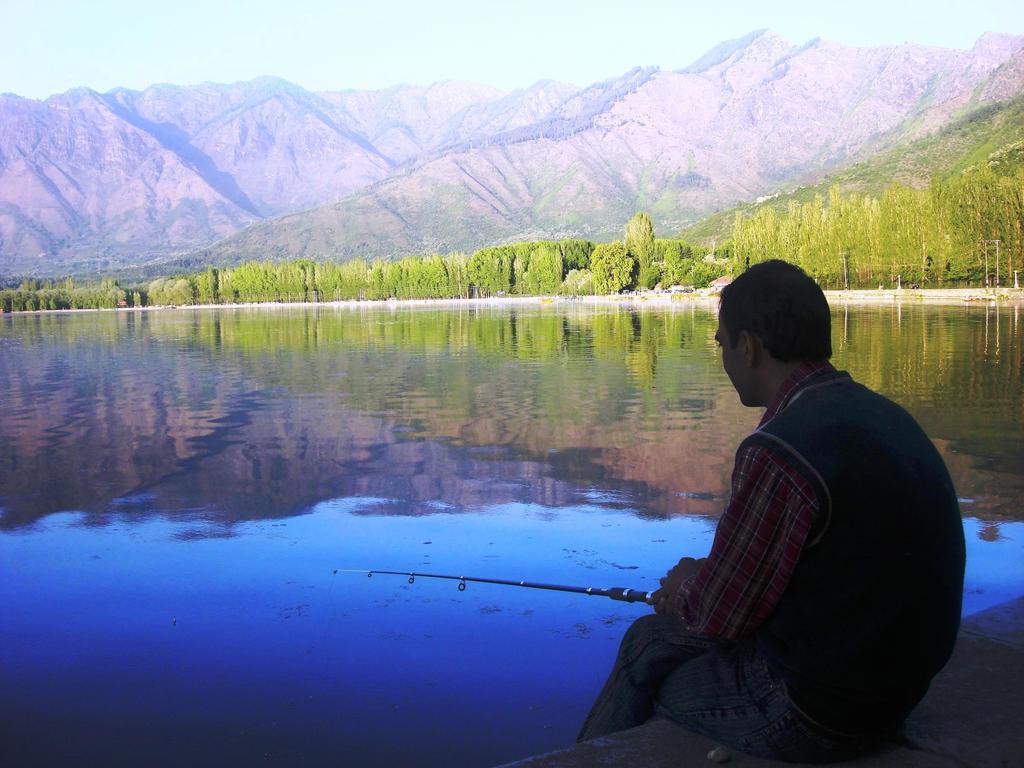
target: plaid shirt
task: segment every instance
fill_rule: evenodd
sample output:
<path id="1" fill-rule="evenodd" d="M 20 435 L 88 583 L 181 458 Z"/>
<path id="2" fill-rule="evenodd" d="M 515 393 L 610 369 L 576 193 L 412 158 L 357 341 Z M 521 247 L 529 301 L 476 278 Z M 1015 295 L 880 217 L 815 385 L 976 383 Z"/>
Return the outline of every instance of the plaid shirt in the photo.
<path id="1" fill-rule="evenodd" d="M 718 525 L 709 556 L 699 571 L 683 583 L 670 601 L 669 612 L 682 618 L 690 630 L 706 635 L 734 640 L 755 631 L 775 609 L 793 573 L 818 510 L 817 500 L 811 485 L 764 447 L 748 446 L 738 452 L 732 476 L 730 502 Z M 836 370 L 826 361 L 802 364 L 781 386 L 760 422 L 759 429 L 783 409 L 800 389 L 822 374 Z"/>

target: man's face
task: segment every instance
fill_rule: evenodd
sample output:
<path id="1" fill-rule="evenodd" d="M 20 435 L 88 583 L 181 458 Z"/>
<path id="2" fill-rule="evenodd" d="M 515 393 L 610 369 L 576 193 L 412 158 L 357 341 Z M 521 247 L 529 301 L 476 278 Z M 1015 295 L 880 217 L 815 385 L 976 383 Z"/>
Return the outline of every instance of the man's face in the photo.
<path id="1" fill-rule="evenodd" d="M 743 333 L 737 340 L 737 345 L 733 346 L 727 329 L 719 318 L 718 328 L 715 335 L 715 339 L 721 349 L 723 367 L 744 406 L 757 406 L 752 388 L 752 372 L 747 360 L 745 338 Z"/>

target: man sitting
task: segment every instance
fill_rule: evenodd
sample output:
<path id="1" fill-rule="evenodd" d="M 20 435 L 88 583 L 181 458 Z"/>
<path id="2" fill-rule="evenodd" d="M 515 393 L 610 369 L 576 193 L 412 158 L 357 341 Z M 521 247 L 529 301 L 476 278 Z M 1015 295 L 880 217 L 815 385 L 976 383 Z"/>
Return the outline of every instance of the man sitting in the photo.
<path id="1" fill-rule="evenodd" d="M 582 728 L 580 741 L 628 728 L 659 715 L 752 755 L 792 761 L 829 762 L 860 755 L 894 734 L 949 658 L 959 626 L 965 556 L 963 532 L 956 495 L 945 465 L 930 440 L 904 409 L 831 367 L 830 312 L 822 291 L 801 269 L 777 260 L 755 265 L 722 291 L 716 340 L 721 347 L 723 366 L 743 405 L 767 408 L 756 431 L 740 444 L 734 464 L 731 496 L 706 559 L 684 558 L 666 574 L 653 598 L 656 614 L 638 619 L 626 633 L 612 672 Z"/>

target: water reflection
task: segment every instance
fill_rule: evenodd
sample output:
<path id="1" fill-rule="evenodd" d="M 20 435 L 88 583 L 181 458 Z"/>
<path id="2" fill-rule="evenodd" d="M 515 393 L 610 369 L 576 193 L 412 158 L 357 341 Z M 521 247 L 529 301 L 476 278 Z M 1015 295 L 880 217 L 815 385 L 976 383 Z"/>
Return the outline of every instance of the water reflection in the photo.
<path id="1" fill-rule="evenodd" d="M 17 529 L 56 511 L 83 510 L 98 524 L 124 514 L 199 514 L 228 527 L 235 521 L 295 515 L 326 499 L 366 495 L 398 501 L 377 511 L 417 515 L 518 501 L 558 507 L 577 503 L 593 491 L 623 492 L 642 515 L 717 514 L 724 500 L 734 447 L 758 417 L 738 404 L 713 352 L 714 314 L 694 306 L 665 312 L 569 307 L 531 309 L 367 309 L 233 310 L 6 317 L 0 327 L 0 396 L 4 405 L 0 428 L 0 525 Z M 836 365 L 909 407 L 941 448 L 962 496 L 974 498 L 971 515 L 1019 520 L 1024 489 L 1024 386 L 1018 308 L 883 306 L 835 308 Z"/>
<path id="2" fill-rule="evenodd" d="M 590 487 L 624 488 L 651 500 L 652 513 L 690 509 L 664 490 L 673 468 L 646 459 L 707 418 L 720 394 L 703 349 L 668 368 L 692 367 L 697 375 L 674 383 L 656 372 L 655 356 L 666 347 L 648 340 L 670 330 L 674 348 L 685 350 L 692 332 L 708 335 L 709 317 L 670 318 L 670 323 L 615 312 L 598 316 L 506 313 L 247 312 L 20 318 L 6 327 L 6 412 L 0 432 L 0 475 L 6 526 L 24 525 L 54 511 L 89 510 L 99 519 L 146 493 L 146 504 L 128 506 L 166 512 L 206 508 L 226 521 L 294 514 L 326 498 L 370 495 L 404 500 L 413 514 L 433 500 L 461 508 L 518 500 L 562 506 Z M 692 477 L 697 486 L 721 489 L 723 468 L 712 462 Z M 653 436 L 652 445 L 634 446 L 636 425 Z M 682 445 L 675 454 L 698 465 L 701 453 Z M 665 379 L 664 391 L 653 392 L 657 376 Z"/>

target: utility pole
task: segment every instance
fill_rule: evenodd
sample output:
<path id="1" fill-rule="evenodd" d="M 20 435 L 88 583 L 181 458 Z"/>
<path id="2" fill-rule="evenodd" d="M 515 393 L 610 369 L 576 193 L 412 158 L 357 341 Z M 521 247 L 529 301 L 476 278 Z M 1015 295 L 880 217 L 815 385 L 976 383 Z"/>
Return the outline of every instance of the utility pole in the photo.
<path id="1" fill-rule="evenodd" d="M 988 288 L 989 286 L 988 258 L 988 248 L 989 240 L 982 240 L 981 243 L 983 247 L 984 251 L 984 261 L 985 267 L 984 271 L 985 279 L 985 287 Z"/>
<path id="2" fill-rule="evenodd" d="M 849 290 L 848 267 L 847 254 L 844 250 L 841 254 L 843 263 L 844 277 L 844 290 Z"/>
<path id="3" fill-rule="evenodd" d="M 995 286 L 999 287 L 999 251 L 1000 239 L 986 239 L 982 241 L 985 253 L 985 284 L 986 288 L 991 287 L 990 282 L 988 257 L 989 253 L 989 246 L 994 244 L 996 249 L 996 265 Z"/>

